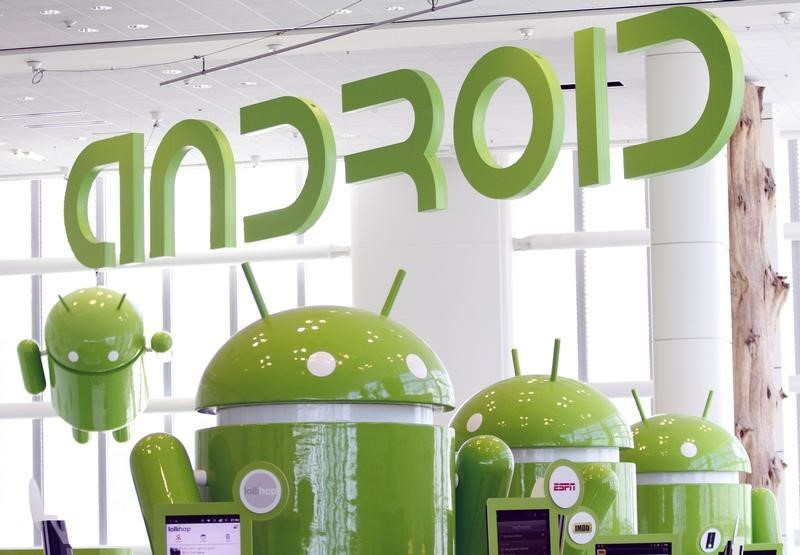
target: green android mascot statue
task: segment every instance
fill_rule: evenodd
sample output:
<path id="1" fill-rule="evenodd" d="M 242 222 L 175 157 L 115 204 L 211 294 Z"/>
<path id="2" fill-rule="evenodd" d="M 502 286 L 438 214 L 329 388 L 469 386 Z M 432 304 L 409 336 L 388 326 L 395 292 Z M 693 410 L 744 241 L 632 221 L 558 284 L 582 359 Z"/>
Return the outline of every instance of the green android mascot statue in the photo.
<path id="1" fill-rule="evenodd" d="M 41 352 L 38 344 L 32 339 L 23 340 L 18 345 L 17 351 L 26 390 L 33 395 L 42 393 L 47 386 L 41 358 L 43 353 L 47 356 L 52 403 L 59 416 L 72 426 L 74 438 L 81 443 L 87 442 L 91 431 L 111 431 L 116 441 L 126 441 L 128 437 L 128 424 L 147 406 L 148 394 L 142 361 L 146 346 L 142 319 L 137 309 L 124 294 L 103 287 L 91 287 L 75 291 L 59 299 L 48 315 L 45 326 L 46 353 Z M 167 332 L 156 332 L 151 339 L 152 351 L 165 352 L 171 348 L 172 340 Z"/>
<path id="2" fill-rule="evenodd" d="M 446 426 L 434 423 L 434 412 L 453 409 L 454 400 L 450 378 L 436 354 L 411 331 L 388 317 L 403 275 L 401 271 L 380 314 L 351 308 L 332 306 L 304 307 L 269 315 L 247 264 L 244 271 L 262 317 L 237 333 L 216 353 L 203 374 L 196 398 L 197 411 L 216 415 L 218 425 L 197 431 L 196 472 L 191 467 L 185 449 L 176 438 L 163 433 L 143 437 L 131 454 L 131 471 L 152 546 L 157 545 L 163 529 L 156 516 L 158 505 L 201 502 L 238 503 L 252 524 L 253 552 L 259 555 L 316 554 L 400 554 L 453 555 L 455 547 L 454 512 L 463 506 L 485 520 L 486 497 L 506 497 L 514 464 L 510 450 L 500 440 L 482 435 L 459 452 L 459 475 L 477 478 L 456 483 L 452 436 Z"/>

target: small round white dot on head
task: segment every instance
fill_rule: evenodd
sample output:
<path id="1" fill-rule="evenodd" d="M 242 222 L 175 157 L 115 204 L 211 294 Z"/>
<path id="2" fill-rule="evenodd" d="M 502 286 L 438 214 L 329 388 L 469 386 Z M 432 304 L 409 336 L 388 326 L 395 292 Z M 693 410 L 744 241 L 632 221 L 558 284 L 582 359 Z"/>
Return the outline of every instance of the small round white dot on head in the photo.
<path id="1" fill-rule="evenodd" d="M 416 377 L 421 379 L 426 377 L 428 373 L 428 369 L 424 361 L 417 355 L 412 353 L 406 356 L 406 364 L 410 372 Z"/>
<path id="2" fill-rule="evenodd" d="M 307 360 L 306 365 L 309 372 L 318 377 L 324 377 L 329 375 L 336 369 L 336 358 L 331 354 L 324 351 L 317 351 L 310 355 Z"/>
<path id="3" fill-rule="evenodd" d="M 119 359 L 119 355 L 118 351 L 114 350 L 113 350 L 108 353 L 107 357 L 109 361 L 114 362 L 118 360 Z"/>
<path id="4" fill-rule="evenodd" d="M 482 424 L 483 419 L 482 414 L 478 413 L 473 413 L 467 421 L 466 426 L 466 430 L 471 433 L 478 430 Z"/>
<path id="5" fill-rule="evenodd" d="M 680 446 L 680 451 L 682 455 L 688 458 L 692 458 L 696 455 L 698 451 L 697 447 L 694 443 L 686 441 Z"/>
<path id="6" fill-rule="evenodd" d="M 76 362 L 79 360 L 79 356 L 77 352 L 73 351 L 70 351 L 67 356 L 70 361 L 72 362 Z"/>

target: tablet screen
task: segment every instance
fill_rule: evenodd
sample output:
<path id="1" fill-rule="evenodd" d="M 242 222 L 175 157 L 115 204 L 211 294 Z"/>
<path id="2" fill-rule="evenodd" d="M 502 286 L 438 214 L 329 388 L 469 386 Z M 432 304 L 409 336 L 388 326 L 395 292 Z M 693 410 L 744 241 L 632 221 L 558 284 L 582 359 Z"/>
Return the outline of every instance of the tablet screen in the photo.
<path id="1" fill-rule="evenodd" d="M 166 555 L 241 555 L 241 529 L 240 516 L 236 514 L 224 514 L 214 515 L 206 514 L 204 515 L 166 515 L 165 519 L 166 535 Z"/>

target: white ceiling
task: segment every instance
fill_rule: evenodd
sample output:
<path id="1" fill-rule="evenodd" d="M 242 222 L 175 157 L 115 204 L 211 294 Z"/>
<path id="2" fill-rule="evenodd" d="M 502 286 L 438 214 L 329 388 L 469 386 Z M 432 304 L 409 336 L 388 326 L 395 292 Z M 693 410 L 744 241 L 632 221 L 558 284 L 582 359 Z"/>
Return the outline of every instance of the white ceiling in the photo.
<path id="1" fill-rule="evenodd" d="M 498 45 L 515 45 L 534 49 L 550 61 L 562 82 L 573 82 L 571 33 L 591 25 L 607 28 L 609 79 L 623 81 L 625 88 L 610 90 L 611 134 L 616 141 L 645 137 L 643 55 L 616 55 L 614 23 L 648 7 L 674 3 L 661 1 L 590 1 L 482 0 L 431 13 L 406 22 L 343 37 L 195 79 L 189 84 L 159 85 L 163 69 L 176 68 L 190 74 L 202 67 L 194 55 L 206 55 L 207 68 L 264 52 L 270 42 L 286 46 L 330 34 L 348 26 L 382 20 L 402 13 L 385 11 L 392 2 L 405 7 L 405 13 L 429 8 L 428 0 L 362 0 L 352 5 L 350 14 L 330 16 L 331 11 L 349 4 L 354 0 L 68 0 L 0 1 L 0 142 L 0 176 L 53 171 L 68 167 L 86 143 L 113 134 L 135 131 L 151 135 L 151 111 L 160 110 L 164 124 L 154 131 L 150 143 L 153 147 L 171 124 L 188 117 L 213 120 L 227 133 L 238 161 L 259 154 L 263 159 L 302 156 L 303 145 L 288 129 L 276 130 L 257 137 L 241 137 L 238 132 L 238 108 L 282 95 L 304 96 L 317 102 L 328 114 L 337 137 L 337 150 L 343 154 L 403 139 L 411 128 L 410 107 L 397 105 L 355 114 L 341 114 L 341 83 L 403 67 L 430 72 L 442 90 L 447 110 L 444 145 L 451 143 L 452 112 L 461 83 L 475 60 Z M 800 133 L 800 16 L 790 25 L 783 24 L 777 12 L 800 9 L 800 1 L 730 1 L 705 3 L 732 27 L 743 49 L 748 77 L 767 85 L 767 100 L 775 105 L 783 130 Z M 509 82 L 495 96 L 488 116 L 487 135 L 495 146 L 522 144 L 530 128 L 531 112 L 517 85 Z M 574 141 L 573 93 L 566 92 L 567 142 Z M 80 110 L 60 116 L 1 119 L 9 114 Z M 45 71 L 42 81 L 34 85 L 26 60 L 40 60 Z M 47 157 L 44 163 L 12 157 L 11 149 L 37 152 Z M 74 127 L 30 129 L 27 125 L 77 123 Z M 279 30 L 299 27 L 328 16 L 308 28 L 274 36 Z M 530 40 L 523 40 L 518 30 L 526 26 L 535 30 Z M 165 64 L 145 69 L 120 69 L 142 64 Z M 128 30 L 128 24 L 149 24 L 145 30 Z M 92 11 L 92 5 L 110 5 L 112 10 Z M 98 33 L 79 33 L 82 27 L 96 28 Z M 59 10 L 60 14 L 42 15 L 41 10 Z M 215 55 L 210 53 L 233 46 L 238 47 Z M 194 88 L 201 83 L 213 85 L 208 89 Z"/>

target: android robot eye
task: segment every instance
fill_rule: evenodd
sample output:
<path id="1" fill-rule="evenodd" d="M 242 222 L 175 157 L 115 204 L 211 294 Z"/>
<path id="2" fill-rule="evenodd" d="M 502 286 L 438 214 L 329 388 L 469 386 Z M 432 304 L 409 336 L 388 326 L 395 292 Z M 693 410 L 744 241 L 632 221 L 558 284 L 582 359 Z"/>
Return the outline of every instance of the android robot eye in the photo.
<path id="1" fill-rule="evenodd" d="M 79 360 L 79 356 L 77 352 L 75 351 L 70 351 L 67 356 L 69 361 L 74 363 L 78 361 Z"/>
<path id="2" fill-rule="evenodd" d="M 119 358 L 119 353 L 117 350 L 113 350 L 108 353 L 107 357 L 110 362 L 116 362 Z"/>

